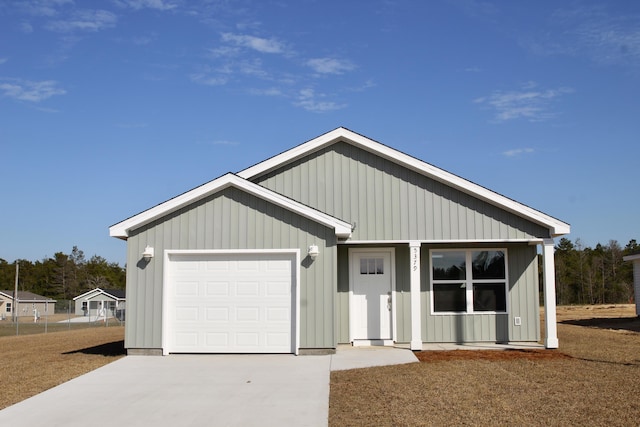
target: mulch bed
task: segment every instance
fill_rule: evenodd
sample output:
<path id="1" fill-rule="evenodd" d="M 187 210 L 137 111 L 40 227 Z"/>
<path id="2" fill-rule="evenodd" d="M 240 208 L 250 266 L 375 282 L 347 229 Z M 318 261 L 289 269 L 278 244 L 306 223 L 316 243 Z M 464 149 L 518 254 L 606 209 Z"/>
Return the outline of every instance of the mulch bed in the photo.
<path id="1" fill-rule="evenodd" d="M 440 362 L 458 360 L 481 360 L 496 361 L 522 359 L 533 360 L 562 360 L 571 359 L 572 357 L 556 350 L 514 349 L 506 349 L 504 350 L 445 350 L 425 351 L 415 352 L 416 357 L 422 362 Z"/>

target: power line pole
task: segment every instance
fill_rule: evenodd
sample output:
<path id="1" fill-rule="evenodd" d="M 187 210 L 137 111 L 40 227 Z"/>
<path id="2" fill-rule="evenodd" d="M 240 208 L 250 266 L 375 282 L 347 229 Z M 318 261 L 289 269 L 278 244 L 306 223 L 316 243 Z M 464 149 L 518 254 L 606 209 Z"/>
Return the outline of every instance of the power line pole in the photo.
<path id="1" fill-rule="evenodd" d="M 17 259 L 16 262 L 16 266 L 15 283 L 14 296 L 13 307 L 13 311 L 14 321 L 16 325 L 16 335 L 18 335 L 18 305 L 19 301 L 18 296 L 18 291 L 19 269 L 19 263 Z"/>

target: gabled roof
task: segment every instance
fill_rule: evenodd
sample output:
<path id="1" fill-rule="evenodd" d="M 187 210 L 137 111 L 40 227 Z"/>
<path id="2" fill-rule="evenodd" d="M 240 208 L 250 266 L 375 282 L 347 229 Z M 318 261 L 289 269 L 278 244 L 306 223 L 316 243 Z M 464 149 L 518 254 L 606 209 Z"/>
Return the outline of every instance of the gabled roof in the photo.
<path id="1" fill-rule="evenodd" d="M 528 220 L 548 228 L 551 236 L 558 236 L 570 233 L 570 225 L 541 212 L 465 179 L 361 135 L 343 127 L 336 129 L 257 164 L 241 171 L 237 175 L 242 178 L 249 180 L 256 178 L 282 166 L 338 142 L 345 142 L 361 148 L 405 167 L 425 176 L 440 182 Z"/>
<path id="2" fill-rule="evenodd" d="M 20 302 L 48 302 L 53 303 L 58 302 L 50 298 L 39 295 L 31 292 L 25 291 L 18 291 L 18 298 Z M 1 290 L 0 295 L 3 295 L 5 298 L 14 299 L 14 291 L 5 290 Z"/>
<path id="3" fill-rule="evenodd" d="M 629 261 L 640 260 L 640 252 L 635 252 L 623 257 L 624 262 L 625 261 Z"/>
<path id="4" fill-rule="evenodd" d="M 351 224 L 324 213 L 251 182 L 231 173 L 228 173 L 216 179 L 138 214 L 110 227 L 110 236 L 127 240 L 130 231 L 140 227 L 188 205 L 229 187 L 234 187 L 324 225 L 334 229 L 337 237 L 348 238 L 351 234 Z"/>
<path id="5" fill-rule="evenodd" d="M 95 288 L 80 295 L 73 298 L 74 301 L 80 299 L 100 294 L 106 295 L 113 298 L 117 300 L 125 300 L 126 291 L 118 289 L 107 289 Z"/>

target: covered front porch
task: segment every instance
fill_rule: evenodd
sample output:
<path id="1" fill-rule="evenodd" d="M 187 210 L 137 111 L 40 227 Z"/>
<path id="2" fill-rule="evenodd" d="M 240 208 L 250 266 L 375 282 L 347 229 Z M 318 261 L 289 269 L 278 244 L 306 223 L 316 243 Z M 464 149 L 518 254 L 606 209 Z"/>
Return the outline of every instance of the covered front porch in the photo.
<path id="1" fill-rule="evenodd" d="M 414 241 L 358 245 L 350 244 L 339 251 L 338 315 L 338 343 L 355 345 L 388 345 L 417 350 L 465 349 L 558 348 L 555 298 L 554 239 L 540 241 L 470 242 L 432 242 Z M 463 253 L 465 247 L 476 253 L 484 248 L 501 248 L 505 256 L 505 272 L 502 281 L 506 290 L 502 295 L 505 305 L 482 311 L 475 305 L 477 301 L 467 302 L 469 311 L 436 312 L 434 305 L 431 258 L 435 251 L 444 250 Z M 544 281 L 544 331 L 539 331 L 537 252 L 542 256 L 542 277 Z M 381 273 L 389 268 L 390 280 L 380 285 Z M 466 292 L 473 300 L 477 289 L 474 284 Z M 389 266 L 385 258 L 377 268 L 376 259 L 383 257 L 389 252 Z M 500 287 L 490 280 L 484 280 L 491 286 L 500 292 Z M 523 324 L 529 324 L 528 333 L 520 334 Z M 367 280 L 374 285 L 359 284 L 363 277 Z M 545 337 L 544 345 L 537 343 L 541 335 Z M 374 307 L 368 307 L 364 301 L 374 302 Z M 364 288 L 373 294 L 361 295 Z M 360 276 L 366 269 L 369 274 Z"/>

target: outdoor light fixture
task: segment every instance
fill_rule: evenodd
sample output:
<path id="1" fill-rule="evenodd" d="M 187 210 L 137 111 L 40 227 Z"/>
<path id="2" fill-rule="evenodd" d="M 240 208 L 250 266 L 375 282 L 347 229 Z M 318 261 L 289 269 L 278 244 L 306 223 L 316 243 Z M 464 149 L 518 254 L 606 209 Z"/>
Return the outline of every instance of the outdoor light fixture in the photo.
<path id="1" fill-rule="evenodd" d="M 319 255 L 319 250 L 317 245 L 310 245 L 308 249 L 308 253 L 309 257 L 313 260 Z"/>
<path id="2" fill-rule="evenodd" d="M 154 248 L 147 245 L 145 249 L 142 254 L 143 259 L 146 261 L 150 261 L 154 256 Z"/>

